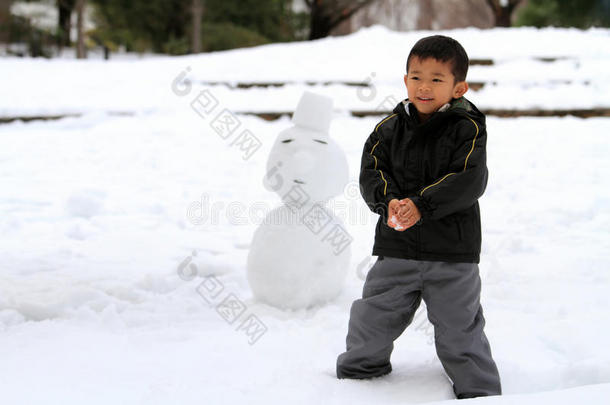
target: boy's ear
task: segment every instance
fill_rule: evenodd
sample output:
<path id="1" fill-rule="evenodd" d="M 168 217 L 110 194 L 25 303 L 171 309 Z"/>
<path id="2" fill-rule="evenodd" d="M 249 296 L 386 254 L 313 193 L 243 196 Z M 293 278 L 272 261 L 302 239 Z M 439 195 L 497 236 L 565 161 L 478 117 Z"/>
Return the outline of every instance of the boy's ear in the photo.
<path id="1" fill-rule="evenodd" d="M 404 76 L 404 82 L 405 86 L 407 86 L 408 76 L 406 73 Z"/>
<path id="2" fill-rule="evenodd" d="M 465 81 L 461 81 L 455 84 L 453 91 L 453 98 L 457 98 L 456 99 L 461 97 L 468 91 L 469 87 L 467 82 Z"/>

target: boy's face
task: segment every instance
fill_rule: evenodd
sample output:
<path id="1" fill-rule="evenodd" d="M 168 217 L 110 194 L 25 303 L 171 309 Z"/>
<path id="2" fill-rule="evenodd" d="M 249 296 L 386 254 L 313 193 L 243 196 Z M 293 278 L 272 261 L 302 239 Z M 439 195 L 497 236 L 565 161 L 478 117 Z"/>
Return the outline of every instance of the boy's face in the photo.
<path id="1" fill-rule="evenodd" d="M 455 77 L 452 73 L 451 68 L 451 62 L 442 62 L 432 58 L 422 59 L 418 57 L 413 57 L 409 62 L 409 70 L 404 77 L 405 84 L 407 89 L 409 101 L 413 103 L 420 115 L 421 120 L 424 121 L 433 113 L 445 104 L 455 98 L 461 97 L 468 90 L 468 86 L 465 81 L 455 82 Z"/>

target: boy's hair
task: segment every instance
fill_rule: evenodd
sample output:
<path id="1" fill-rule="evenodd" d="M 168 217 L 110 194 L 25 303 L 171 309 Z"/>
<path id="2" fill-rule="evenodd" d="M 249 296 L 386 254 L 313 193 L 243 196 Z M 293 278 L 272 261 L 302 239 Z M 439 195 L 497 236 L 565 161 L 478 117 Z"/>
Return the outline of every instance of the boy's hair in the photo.
<path id="1" fill-rule="evenodd" d="M 408 74 L 409 63 L 412 57 L 418 57 L 421 59 L 433 58 L 444 63 L 450 62 L 452 66 L 451 70 L 456 82 L 465 81 L 469 64 L 469 60 L 466 52 L 459 42 L 452 38 L 440 35 L 435 35 L 420 39 L 412 48 L 408 57 L 406 68 Z"/>

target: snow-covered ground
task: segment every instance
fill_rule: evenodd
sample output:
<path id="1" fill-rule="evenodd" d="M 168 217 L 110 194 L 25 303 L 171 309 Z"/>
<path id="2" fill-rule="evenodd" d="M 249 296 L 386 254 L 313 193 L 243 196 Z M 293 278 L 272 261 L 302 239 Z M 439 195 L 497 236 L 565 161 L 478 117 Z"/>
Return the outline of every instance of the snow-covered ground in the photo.
<path id="1" fill-rule="evenodd" d="M 168 90 L 174 79 L 184 73 L 184 78 L 193 83 L 193 93 L 206 88 L 208 82 L 249 83 L 254 82 L 291 83 L 288 87 L 231 91 L 223 86 L 214 90 L 232 111 L 291 111 L 305 88 L 333 96 L 337 110 L 358 109 L 371 110 L 379 106 L 386 97 L 402 98 L 404 91 L 403 77 L 407 55 L 415 41 L 431 32 L 396 33 L 381 27 L 372 27 L 344 37 L 333 37 L 311 42 L 269 45 L 253 48 L 182 57 L 152 57 L 139 60 L 88 61 L 6 58 L 0 61 L 0 77 L 4 77 L 0 110 L 0 117 L 81 113 L 97 111 L 130 113 L 174 110 L 183 108 L 183 102 Z M 463 44 L 471 59 L 491 59 L 495 63 L 490 66 L 471 66 L 468 76 L 469 81 L 488 83 L 483 89 L 468 95 L 480 108 L 507 108 L 516 109 L 539 108 L 555 109 L 609 107 L 610 81 L 610 30 L 540 29 L 521 28 L 485 30 L 469 29 L 441 32 L 454 37 Z M 306 82 L 367 82 L 374 90 L 338 85 L 308 87 Z M 544 61 L 539 58 L 558 58 L 552 62 Z"/>
<path id="2" fill-rule="evenodd" d="M 77 112 L 83 116 L 55 121 L 0 124 L 0 399 L 4 404 L 49 403 L 128 404 L 141 403 L 271 403 L 396 404 L 444 401 L 454 397 L 431 343 L 432 330 L 421 307 L 411 327 L 395 342 L 392 374 L 369 381 L 337 380 L 334 373 L 336 356 L 344 350 L 350 304 L 361 292 L 364 275 L 375 259 L 370 255 L 376 216 L 367 210 L 356 190 L 362 144 L 380 117 L 354 118 L 340 110 L 357 106 L 375 108 L 391 90 L 404 97 L 390 81 L 399 80 L 410 45 L 425 33 L 393 33 L 375 27 L 347 37 L 178 58 L 154 58 L 125 62 L 1 59 L 4 92 L 0 102 L 0 116 Z M 488 118 L 488 188 L 481 200 L 483 247 L 480 265 L 487 335 L 502 378 L 504 397 L 472 399 L 473 404 L 605 404 L 610 396 L 610 273 L 610 208 L 609 118 Z M 241 127 L 249 129 L 263 144 L 248 160 L 230 139 L 222 139 L 189 105 L 205 86 L 196 85 L 183 97 L 172 92 L 172 82 L 188 65 L 192 81 L 362 80 L 375 71 L 380 94 L 364 101 L 353 87 L 334 85 L 312 89 L 336 97 L 339 108 L 331 127 L 332 136 L 347 153 L 352 182 L 329 206 L 344 222 L 353 239 L 350 271 L 342 296 L 323 307 L 286 313 L 253 300 L 246 278 L 245 263 L 252 235 L 264 214 L 279 204 L 279 199 L 261 187 L 267 156 L 277 133 L 291 124 L 287 118 L 271 122 L 240 115 Z M 519 94 L 504 101 L 490 95 L 488 102 L 519 106 L 525 92 L 550 109 L 562 101 L 586 106 L 592 101 L 558 94 L 540 95 L 550 79 L 565 77 L 591 92 L 597 106 L 610 107 L 608 87 L 609 30 L 517 30 L 462 30 L 449 33 L 463 42 L 471 57 L 498 59 L 495 67 L 480 67 L 479 75 Z M 281 88 L 234 90 L 219 86 L 208 88 L 223 109 L 293 109 L 305 84 Z M 244 304 L 244 314 L 230 324 L 214 306 L 231 295 Z M 264 334 L 251 335 L 241 325 L 252 314 L 267 328 Z M 564 56 L 580 60 L 578 68 L 565 61 L 536 62 L 540 56 Z M 225 288 L 214 298 L 205 292 L 211 281 Z M 192 264 L 200 276 L 186 281 L 182 269 Z M 546 64 L 547 74 L 530 75 L 529 65 Z M 484 90 L 469 95 L 476 103 Z M 116 111 L 134 113 L 126 116 L 109 114 Z M 531 79 L 524 89 L 517 81 Z"/>

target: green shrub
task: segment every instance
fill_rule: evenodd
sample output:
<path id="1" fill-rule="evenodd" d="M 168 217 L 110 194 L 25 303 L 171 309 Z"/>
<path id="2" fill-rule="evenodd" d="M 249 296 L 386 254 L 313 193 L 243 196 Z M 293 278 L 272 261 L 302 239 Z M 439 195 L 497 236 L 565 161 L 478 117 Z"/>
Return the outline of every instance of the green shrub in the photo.
<path id="1" fill-rule="evenodd" d="M 610 26 L 610 1 L 606 0 L 529 0 L 528 4 L 518 12 L 516 25 L 521 26 L 530 26 L 541 27 L 546 26 L 569 27 L 586 28 L 594 26 L 606 27 Z"/>
<path id="2" fill-rule="evenodd" d="M 255 46 L 270 43 L 269 39 L 256 32 L 243 27 L 238 26 L 231 23 L 207 23 L 203 22 L 201 28 L 201 41 L 202 51 L 208 52 L 211 51 L 217 51 L 238 48 Z"/>

